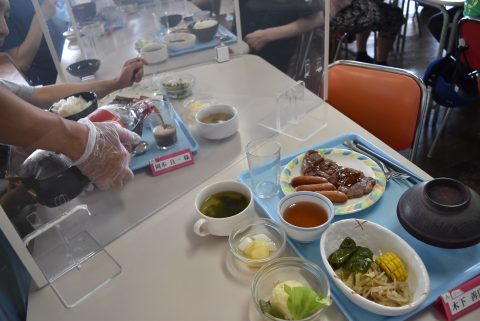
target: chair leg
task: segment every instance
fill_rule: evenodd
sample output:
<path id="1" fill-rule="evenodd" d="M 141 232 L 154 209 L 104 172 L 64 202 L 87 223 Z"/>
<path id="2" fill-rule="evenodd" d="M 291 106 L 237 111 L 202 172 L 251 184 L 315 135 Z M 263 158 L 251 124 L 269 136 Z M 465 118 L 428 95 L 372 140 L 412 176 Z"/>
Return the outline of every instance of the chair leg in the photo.
<path id="1" fill-rule="evenodd" d="M 427 158 L 431 158 L 436 145 L 445 126 L 448 118 L 452 110 L 452 108 L 447 108 L 447 110 L 443 118 L 441 126 L 438 129 L 432 144 L 428 152 L 427 157 Z"/>

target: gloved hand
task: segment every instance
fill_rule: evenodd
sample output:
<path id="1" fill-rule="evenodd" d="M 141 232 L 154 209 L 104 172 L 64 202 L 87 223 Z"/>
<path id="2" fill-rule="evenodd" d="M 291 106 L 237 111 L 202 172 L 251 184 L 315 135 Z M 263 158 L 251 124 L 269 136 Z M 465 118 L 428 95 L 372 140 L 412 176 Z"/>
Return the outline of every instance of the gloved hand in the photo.
<path id="1" fill-rule="evenodd" d="M 89 135 L 87 144 L 83 155 L 75 162 L 71 165 L 78 167 L 84 175 L 88 177 L 99 189 L 104 190 L 114 187 L 121 187 L 133 178 L 133 172 L 129 169 L 130 155 L 129 151 L 134 146 L 139 143 L 141 139 L 139 135 L 119 126 L 117 123 L 111 122 L 92 123 L 89 119 L 81 119 L 79 122 L 89 127 Z"/>

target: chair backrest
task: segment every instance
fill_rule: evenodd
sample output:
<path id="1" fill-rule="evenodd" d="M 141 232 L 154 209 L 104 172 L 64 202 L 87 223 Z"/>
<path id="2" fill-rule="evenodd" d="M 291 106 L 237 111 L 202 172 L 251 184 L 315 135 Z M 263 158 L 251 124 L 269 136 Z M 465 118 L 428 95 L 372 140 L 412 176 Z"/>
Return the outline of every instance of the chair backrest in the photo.
<path id="1" fill-rule="evenodd" d="M 27 79 L 17 66 L 11 57 L 6 53 L 0 51 L 0 79 L 5 79 L 16 83 L 24 85 L 30 85 Z"/>
<path id="2" fill-rule="evenodd" d="M 327 102 L 338 110 L 373 134 L 394 149 L 399 150 L 411 148 L 410 159 L 414 158 L 419 138 L 420 129 L 423 123 L 427 104 L 427 92 L 422 80 L 410 72 L 401 69 L 357 62 L 340 60 L 330 65 L 328 73 L 328 91 Z"/>
<path id="3" fill-rule="evenodd" d="M 458 26 L 458 33 L 459 47 L 465 46 L 465 48 L 462 52 L 460 56 L 463 63 L 473 69 L 480 69 L 480 19 L 476 18 L 464 17 L 459 21 Z"/>

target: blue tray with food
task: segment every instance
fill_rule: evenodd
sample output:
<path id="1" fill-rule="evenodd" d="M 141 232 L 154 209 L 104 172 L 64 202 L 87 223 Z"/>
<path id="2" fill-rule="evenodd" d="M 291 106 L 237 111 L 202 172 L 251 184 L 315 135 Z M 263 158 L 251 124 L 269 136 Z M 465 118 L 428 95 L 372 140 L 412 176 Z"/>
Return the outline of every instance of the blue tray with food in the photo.
<path id="1" fill-rule="evenodd" d="M 148 147 L 146 153 L 132 157 L 130 164 L 130 168 L 133 170 L 137 170 L 149 166 L 149 161 L 157 157 L 174 153 L 188 148 L 192 153 L 196 153 L 199 147 L 198 143 L 192 135 L 176 111 L 174 113 L 177 129 L 177 141 L 176 145 L 168 149 L 164 150 L 157 148 L 154 136 L 148 122 L 144 123 L 142 135 L 142 140 L 148 142 Z"/>
<path id="2" fill-rule="evenodd" d="M 375 321 L 388 320 L 405 320 L 431 304 L 443 293 L 456 286 L 480 274 L 480 266 L 477 261 L 480 254 L 480 244 L 464 248 L 456 249 L 451 249 L 436 247 L 423 242 L 414 237 L 402 226 L 397 216 L 397 205 L 402 194 L 414 185 L 410 182 L 399 180 L 391 180 L 387 182 L 383 173 L 379 172 L 378 165 L 371 160 L 347 149 L 342 143 L 347 140 L 355 140 L 367 147 L 399 169 L 421 181 L 416 175 L 392 157 L 364 138 L 354 133 L 348 133 L 323 142 L 314 146 L 310 146 L 282 158 L 281 190 L 276 197 L 268 199 L 255 198 L 256 203 L 266 215 L 275 221 L 282 223 L 277 213 L 277 207 L 281 198 L 292 191 L 284 181 L 298 174 L 305 152 L 312 150 L 320 150 L 330 155 L 342 167 L 353 163 L 352 168 L 362 170 L 368 176 L 376 178 L 377 183 L 370 193 L 356 199 L 350 199 L 347 203 L 335 205 L 336 213 L 332 223 L 347 219 L 354 219 L 370 221 L 386 228 L 397 235 L 413 248 L 425 265 L 430 281 L 430 291 L 422 304 L 413 310 L 404 314 L 390 317 L 369 312 L 355 304 L 347 298 L 330 277 L 330 282 L 333 299 L 349 320 L 371 320 Z M 327 272 L 326 268 L 321 257 L 319 240 L 309 243 L 301 243 L 289 238 L 289 243 L 298 255 L 316 263 Z M 252 188 L 249 172 L 243 170 L 238 179 Z"/>
<path id="3" fill-rule="evenodd" d="M 177 51 L 169 50 L 168 53 L 169 57 L 175 57 L 207 49 L 213 48 L 217 46 L 221 43 L 226 45 L 238 42 L 237 41 L 237 37 L 230 31 L 226 28 L 220 24 L 217 31 L 216 36 L 212 40 L 204 42 L 199 42 L 197 41 L 193 47 L 187 49 L 175 50 Z M 162 41 L 164 37 L 160 31 L 155 32 L 155 36 L 158 40 Z"/>

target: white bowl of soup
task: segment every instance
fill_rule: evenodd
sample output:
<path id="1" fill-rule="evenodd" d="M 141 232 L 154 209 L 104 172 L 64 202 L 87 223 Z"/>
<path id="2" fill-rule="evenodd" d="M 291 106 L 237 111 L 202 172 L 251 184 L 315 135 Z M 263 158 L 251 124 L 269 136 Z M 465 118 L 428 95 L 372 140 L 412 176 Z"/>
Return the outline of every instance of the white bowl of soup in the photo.
<path id="1" fill-rule="evenodd" d="M 206 139 L 215 140 L 224 139 L 233 135 L 238 131 L 239 125 L 238 112 L 236 108 L 230 105 L 222 104 L 218 104 L 216 105 L 210 105 L 203 107 L 196 113 L 195 117 L 197 128 L 199 135 Z"/>
<path id="2" fill-rule="evenodd" d="M 320 253 L 327 272 L 333 281 L 344 295 L 355 304 L 364 309 L 376 314 L 388 316 L 396 316 L 408 313 L 418 308 L 428 296 L 430 288 L 429 275 L 421 258 L 411 246 L 400 237 L 388 229 L 370 221 L 359 219 L 345 219 L 332 224 L 323 234 L 320 241 Z"/>
<path id="3" fill-rule="evenodd" d="M 304 191 L 289 194 L 282 198 L 279 203 L 277 212 L 284 228 L 289 237 L 299 242 L 306 243 L 318 240 L 330 224 L 335 214 L 334 204 L 328 198 L 316 192 Z"/>

